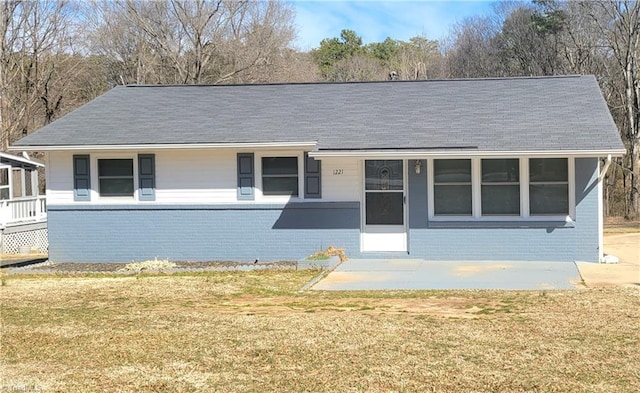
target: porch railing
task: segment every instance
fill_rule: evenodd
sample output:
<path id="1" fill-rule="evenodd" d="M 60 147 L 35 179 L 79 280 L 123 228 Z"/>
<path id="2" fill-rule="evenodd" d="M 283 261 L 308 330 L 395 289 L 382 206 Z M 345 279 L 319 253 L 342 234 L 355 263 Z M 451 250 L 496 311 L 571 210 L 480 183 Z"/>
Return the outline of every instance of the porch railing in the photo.
<path id="1" fill-rule="evenodd" d="M 17 224 L 32 222 L 38 222 L 45 221 L 47 217 L 46 196 L 39 196 L 35 197 L 30 197 L 18 198 L 11 200 L 4 200 L 0 201 L 0 226 L 4 227 Z"/>

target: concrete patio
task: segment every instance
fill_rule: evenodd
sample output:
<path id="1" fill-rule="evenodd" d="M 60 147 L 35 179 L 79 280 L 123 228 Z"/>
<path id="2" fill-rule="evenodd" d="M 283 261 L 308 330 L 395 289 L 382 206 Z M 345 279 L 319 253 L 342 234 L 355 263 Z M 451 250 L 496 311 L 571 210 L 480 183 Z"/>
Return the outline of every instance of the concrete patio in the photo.
<path id="1" fill-rule="evenodd" d="M 312 287 L 313 290 L 399 290 L 450 289 L 489 289 L 512 290 L 571 289 L 581 286 L 581 276 L 574 262 L 488 261 L 429 261 L 417 259 L 353 259 L 341 264 L 325 278 Z"/>

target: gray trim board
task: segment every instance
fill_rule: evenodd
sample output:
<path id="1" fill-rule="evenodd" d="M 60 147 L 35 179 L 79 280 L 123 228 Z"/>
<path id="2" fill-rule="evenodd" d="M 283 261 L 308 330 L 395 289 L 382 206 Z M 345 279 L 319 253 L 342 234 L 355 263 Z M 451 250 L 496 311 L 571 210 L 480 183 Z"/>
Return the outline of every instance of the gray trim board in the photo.
<path id="1" fill-rule="evenodd" d="M 63 205 L 51 205 L 47 207 L 48 211 L 81 211 L 94 210 L 98 211 L 139 210 L 269 210 L 296 209 L 359 209 L 360 203 L 355 201 L 353 202 L 299 202 L 283 204 L 267 204 L 249 203 L 245 204 L 241 203 L 235 204 L 201 204 L 197 205 L 189 204 L 137 204 L 89 205 L 77 205 L 73 204 Z"/>
<path id="2" fill-rule="evenodd" d="M 35 230 L 43 229 L 47 229 L 47 222 L 30 223 L 26 223 L 17 225 L 13 225 L 8 227 L 2 228 L 1 231 L 5 234 L 17 233 Z"/>
<path id="3" fill-rule="evenodd" d="M 557 221 L 538 221 L 522 219 L 523 220 L 503 221 L 434 221 L 432 220 L 428 222 L 428 228 L 436 229 L 441 228 L 456 228 L 460 229 L 469 228 L 550 228 L 554 229 L 567 228 L 575 228 L 575 222 Z"/>

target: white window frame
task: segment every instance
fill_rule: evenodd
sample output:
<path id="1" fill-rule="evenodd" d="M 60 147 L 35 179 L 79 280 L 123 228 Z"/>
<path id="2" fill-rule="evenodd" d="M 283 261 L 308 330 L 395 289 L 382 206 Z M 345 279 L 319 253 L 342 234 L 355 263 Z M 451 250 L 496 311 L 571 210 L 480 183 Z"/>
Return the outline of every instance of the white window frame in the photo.
<path id="1" fill-rule="evenodd" d="M 477 164 L 478 170 L 478 179 L 479 185 L 478 189 L 477 202 L 480 216 L 487 219 L 500 217 L 513 219 L 521 217 L 523 213 L 522 182 L 522 171 L 521 169 L 523 160 L 516 157 L 508 158 L 498 158 L 493 157 L 489 158 L 483 158 L 479 159 Z M 482 190 L 482 185 L 486 185 L 490 186 L 495 185 L 509 185 L 511 186 L 518 185 L 520 192 L 520 214 L 490 214 L 482 215 L 482 202 L 481 198 Z M 482 160 L 500 160 L 517 159 L 519 168 L 518 173 L 519 178 L 517 182 L 492 182 L 482 183 Z M 472 167 L 473 169 L 473 162 Z"/>
<path id="2" fill-rule="evenodd" d="M 38 196 L 40 195 L 39 184 L 39 174 L 37 169 L 33 169 L 32 171 L 31 169 L 32 190 L 33 196 L 37 197 Z"/>
<path id="3" fill-rule="evenodd" d="M 470 158 L 472 170 L 472 216 L 444 215 L 435 215 L 434 208 L 434 160 L 441 160 L 454 159 L 444 156 L 427 159 L 428 179 L 428 215 L 430 221 L 484 222 L 499 221 L 558 221 L 573 222 L 575 218 L 575 157 L 557 156 L 552 157 L 540 156 L 528 156 L 524 157 L 502 156 L 480 157 Z M 569 215 L 539 215 L 531 216 L 529 206 L 529 162 L 530 158 L 567 158 Z M 481 215 L 481 198 L 482 172 L 481 159 L 519 159 L 520 185 L 520 215 Z"/>
<path id="4" fill-rule="evenodd" d="M 429 195 L 434 199 L 429 203 L 433 210 L 433 215 L 437 217 L 454 217 L 463 219 L 469 219 L 475 216 L 476 200 L 475 202 L 474 196 L 476 191 L 474 182 L 475 172 L 473 159 L 462 158 L 453 158 L 450 160 L 461 160 L 470 161 L 470 175 L 471 177 L 470 182 L 448 182 L 435 184 L 435 167 L 434 160 L 431 161 L 430 166 L 431 170 L 429 176 L 432 182 Z M 442 215 L 435 215 L 435 188 L 437 185 L 450 186 L 471 186 L 471 195 L 472 203 L 471 214 Z"/>
<path id="5" fill-rule="evenodd" d="M 566 184 L 562 181 L 547 181 L 545 182 L 536 182 L 533 184 Z M 548 214 L 536 214 L 531 217 L 549 217 L 549 216 L 553 217 L 558 215 Z M 527 168 L 527 177 L 528 185 L 527 190 L 531 189 L 530 188 L 531 182 L 529 178 L 528 179 L 529 173 L 529 168 Z M 566 183 L 567 185 L 568 191 L 571 195 L 570 178 L 568 178 Z M 571 211 L 571 198 L 569 195 L 568 201 L 569 207 L 569 211 Z M 570 175 L 569 166 L 569 159 L 567 159 L 568 176 Z M 527 160 L 527 165 L 529 165 L 529 160 Z M 529 213 L 531 216 L 530 208 Z M 537 158 L 536 156 L 531 158 Z M 528 198 L 528 202 L 531 200 Z M 545 157 L 541 159 L 546 159 Z M 573 217 L 573 215 L 570 216 Z M 554 158 L 549 158 L 552 159 Z"/>
<path id="6" fill-rule="evenodd" d="M 25 169 L 18 167 L 12 167 L 11 171 L 12 183 L 11 192 L 13 195 L 16 191 L 20 191 L 20 196 L 11 195 L 11 199 L 18 199 L 25 198 L 26 191 L 25 176 Z M 19 190 L 16 186 L 15 182 L 13 181 L 13 177 L 14 173 L 18 173 L 18 176 L 20 180 L 20 185 Z"/>
<path id="7" fill-rule="evenodd" d="M 9 165 L 0 165 L 0 170 L 5 169 L 7 170 L 7 181 L 8 179 L 7 185 L 0 185 L 0 189 L 8 189 L 8 193 L 9 197 L 8 199 L 4 199 L 4 201 L 12 200 L 13 199 L 12 192 L 12 167 Z"/>
<path id="8" fill-rule="evenodd" d="M 23 174 L 24 184 L 24 195 L 29 198 L 34 197 L 38 195 L 36 188 L 34 188 L 34 177 L 37 177 L 37 170 L 29 169 L 25 169 Z M 28 184 L 31 189 L 31 195 L 26 195 L 27 193 L 27 186 Z M 27 181 L 27 174 L 29 177 L 29 181 Z"/>
<path id="9" fill-rule="evenodd" d="M 304 152 L 280 151 L 265 151 L 255 153 L 255 194 L 256 202 L 281 203 L 285 203 L 293 201 L 299 201 L 304 200 Z M 264 195 L 263 193 L 262 158 L 269 158 L 272 157 L 297 157 L 298 177 L 298 196 L 271 195 Z"/>
<path id="10" fill-rule="evenodd" d="M 138 201 L 138 164 L 137 155 L 112 153 L 114 154 L 91 154 L 90 158 L 91 162 L 91 200 L 96 201 L 114 203 L 130 203 Z M 101 196 L 99 186 L 99 178 L 98 161 L 106 159 L 131 159 L 133 163 L 133 189 L 134 191 L 132 196 Z"/>

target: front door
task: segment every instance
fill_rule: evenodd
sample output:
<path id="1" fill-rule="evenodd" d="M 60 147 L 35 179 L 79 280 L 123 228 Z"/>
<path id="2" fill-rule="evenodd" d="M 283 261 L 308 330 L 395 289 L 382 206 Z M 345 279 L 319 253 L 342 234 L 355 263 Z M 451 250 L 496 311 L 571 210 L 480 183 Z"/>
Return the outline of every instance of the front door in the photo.
<path id="1" fill-rule="evenodd" d="M 404 166 L 402 160 L 366 160 L 364 164 L 364 196 L 362 246 L 362 252 L 390 252 L 407 251 L 405 218 L 405 187 Z"/>

